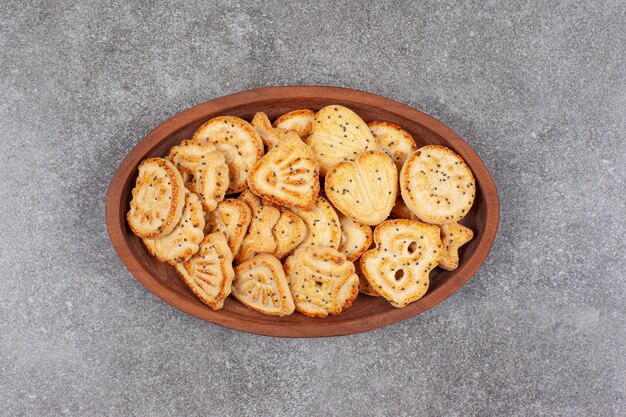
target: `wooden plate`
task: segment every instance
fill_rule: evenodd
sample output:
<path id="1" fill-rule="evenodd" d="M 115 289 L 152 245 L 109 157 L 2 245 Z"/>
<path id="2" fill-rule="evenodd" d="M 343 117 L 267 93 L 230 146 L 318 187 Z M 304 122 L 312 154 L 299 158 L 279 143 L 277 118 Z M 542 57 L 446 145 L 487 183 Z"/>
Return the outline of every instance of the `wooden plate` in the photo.
<path id="1" fill-rule="evenodd" d="M 435 119 L 411 107 L 371 93 L 342 88 L 297 86 L 260 88 L 230 95 L 206 102 L 176 115 L 159 126 L 144 138 L 124 159 L 112 179 L 106 202 L 106 224 L 111 241 L 120 258 L 132 274 L 148 289 L 167 303 L 191 315 L 225 327 L 257 334 L 285 337 L 319 337 L 351 334 L 379 328 L 416 315 L 440 303 L 464 285 L 484 262 L 495 238 L 499 219 L 499 205 L 497 192 L 493 180 L 477 154 L 457 134 Z M 431 282 L 428 292 L 422 299 L 398 310 L 381 297 L 374 298 L 360 294 L 353 306 L 339 315 L 322 319 L 308 318 L 298 313 L 282 318 L 267 316 L 248 309 L 230 296 L 221 311 L 213 311 L 200 302 L 178 277 L 173 267 L 159 262 L 147 252 L 140 239 L 132 234 L 125 220 L 138 165 L 144 158 L 165 155 L 172 146 L 187 138 L 205 121 L 218 115 L 232 115 L 250 120 L 257 111 L 265 111 L 271 120 L 291 110 L 305 108 L 316 110 L 333 103 L 344 105 L 358 113 L 365 121 L 382 120 L 396 123 L 412 134 L 418 145 L 439 144 L 450 147 L 465 160 L 475 175 L 477 186 L 475 204 L 463 222 L 475 232 L 475 238 L 460 251 L 460 267 L 451 273 L 437 268 L 430 273 Z"/>

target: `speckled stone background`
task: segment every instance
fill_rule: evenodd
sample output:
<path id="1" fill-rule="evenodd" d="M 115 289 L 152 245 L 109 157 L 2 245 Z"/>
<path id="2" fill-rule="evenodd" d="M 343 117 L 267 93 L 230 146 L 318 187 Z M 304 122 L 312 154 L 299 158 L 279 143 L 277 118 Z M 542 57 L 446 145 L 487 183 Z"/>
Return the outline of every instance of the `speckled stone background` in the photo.
<path id="1" fill-rule="evenodd" d="M 437 1 L 405 2 L 254 2 L 0 1 L 0 136 L 3 152 L 0 174 L 0 415 L 239 416 L 626 416 L 625 254 L 626 8 L 624 1 L 470 2 L 450 6 Z M 166 305 L 141 286 L 122 265 L 109 243 L 104 222 L 105 195 L 111 176 L 127 152 L 156 125 L 188 107 L 219 96 L 259 86 L 296 84 L 334 85 L 367 90 L 415 106 L 443 121 L 471 144 L 489 168 L 500 191 L 502 217 L 499 233 L 487 262 L 464 288 L 432 311 L 398 324 L 356 336 L 313 340 L 286 340 L 248 335 L 197 320 Z"/>

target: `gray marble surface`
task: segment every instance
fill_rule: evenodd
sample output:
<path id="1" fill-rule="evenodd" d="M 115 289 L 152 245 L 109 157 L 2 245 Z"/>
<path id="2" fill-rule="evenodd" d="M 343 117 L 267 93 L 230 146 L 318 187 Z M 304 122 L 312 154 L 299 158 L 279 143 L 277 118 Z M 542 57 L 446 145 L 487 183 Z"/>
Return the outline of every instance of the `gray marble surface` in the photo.
<path id="1" fill-rule="evenodd" d="M 622 416 L 626 415 L 625 253 L 626 7 L 623 1 L 467 2 L 455 5 L 432 1 L 413 2 L 254 2 L 25 1 L 0 1 L 0 137 L 4 153 L 0 169 L 0 415 L 245 416 Z M 472 145 L 488 166 L 500 191 L 502 217 L 499 234 L 488 260 L 471 281 L 455 295 L 428 313 L 380 330 L 354 336 L 313 340 L 286 340 L 248 335 L 206 323 L 173 309 L 148 292 L 122 265 L 109 243 L 104 222 L 104 199 L 111 176 L 126 153 L 156 125 L 182 110 L 212 98 L 258 86 L 295 84 L 335 85 L 366 90 L 415 106 L 443 121 Z"/>

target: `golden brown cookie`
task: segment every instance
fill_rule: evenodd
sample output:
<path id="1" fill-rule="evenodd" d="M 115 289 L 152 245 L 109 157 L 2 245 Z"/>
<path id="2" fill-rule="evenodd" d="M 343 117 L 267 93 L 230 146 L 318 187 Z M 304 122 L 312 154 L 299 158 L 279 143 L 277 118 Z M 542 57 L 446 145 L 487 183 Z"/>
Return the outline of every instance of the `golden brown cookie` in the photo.
<path id="1" fill-rule="evenodd" d="M 252 217 L 250 207 L 244 202 L 238 199 L 230 198 L 220 202 L 215 210 L 205 214 L 206 221 L 205 234 L 214 233 L 220 231 L 224 233 L 227 239 L 228 245 L 233 255 L 236 255 L 246 234 Z"/>
<path id="2" fill-rule="evenodd" d="M 353 262 L 361 256 L 370 246 L 372 244 L 373 234 L 371 227 L 366 225 L 363 225 L 354 221 L 349 217 L 339 213 L 339 218 L 342 234 L 339 248 L 339 252 L 343 253 L 349 261 Z"/>
<path id="3" fill-rule="evenodd" d="M 311 147 L 320 166 L 320 175 L 325 176 L 328 171 L 341 162 L 353 160 L 362 152 L 378 149 L 375 139 L 366 124 L 358 115 L 348 108 L 338 105 L 331 105 L 321 109 L 315 116 L 311 133 L 305 142 Z"/>
<path id="4" fill-rule="evenodd" d="M 203 155 L 203 159 L 195 168 L 191 185 L 191 190 L 200 196 L 204 210 L 208 212 L 215 210 L 219 202 L 223 200 L 229 185 L 229 171 L 223 154 L 216 150 Z"/>
<path id="5" fill-rule="evenodd" d="M 260 160 L 253 167 L 248 178 L 248 186 L 253 193 L 272 202 L 282 206 L 299 208 L 307 210 L 312 208 L 320 188 L 318 171 L 319 167 L 310 148 L 294 133 L 291 132 L 274 147 Z"/>
<path id="6" fill-rule="evenodd" d="M 235 257 L 235 263 L 239 264 L 253 257 L 259 253 L 273 253 L 276 249 L 277 245 L 272 233 L 273 228 L 280 218 L 280 212 L 278 208 L 263 205 L 259 197 L 255 195 L 247 188 L 238 198 L 250 207 L 252 215 L 250 225 L 239 250 Z"/>
<path id="7" fill-rule="evenodd" d="M 405 161 L 411 154 L 417 150 L 417 146 L 411 135 L 399 126 L 390 122 L 380 121 L 372 121 L 367 124 L 374 137 L 379 148 L 390 156 L 396 165 L 399 172 Z"/>
<path id="8" fill-rule="evenodd" d="M 308 109 L 300 109 L 291 111 L 281 116 L 274 122 L 273 126 L 276 128 L 287 129 L 285 130 L 295 131 L 302 140 L 305 140 L 311 133 L 313 121 L 315 116 L 315 112 Z"/>
<path id="9" fill-rule="evenodd" d="M 273 237 L 276 242 L 276 248 L 272 255 L 281 260 L 286 256 L 304 240 L 307 234 L 307 226 L 301 218 L 288 210 L 284 208 L 280 208 L 280 217 L 278 221 L 275 225 L 272 230 Z"/>
<path id="10" fill-rule="evenodd" d="M 444 224 L 458 221 L 466 215 L 473 204 L 475 193 L 475 181 L 472 173 L 461 157 L 448 148 L 437 145 L 429 145 L 419 149 L 408 158 L 400 173 L 400 186 L 403 199 L 409 209 L 425 222 L 436 224 Z"/>
<path id="11" fill-rule="evenodd" d="M 270 254 L 259 254 L 235 267 L 235 278 L 233 282 L 232 291 L 233 296 L 249 308 L 268 315 L 283 316 L 292 314 L 295 308 L 294 302 L 280 261 Z"/>
<path id="12" fill-rule="evenodd" d="M 390 215 L 392 218 L 401 219 L 416 220 L 420 220 L 406 205 L 403 200 L 401 195 L 398 193 L 394 206 L 391 211 Z"/>
<path id="13" fill-rule="evenodd" d="M 177 225 L 181 217 L 184 205 L 186 189 L 185 190 L 183 179 L 178 171 L 172 163 L 162 158 L 150 158 L 145 160 L 139 165 L 136 183 L 132 191 L 132 199 L 130 203 L 130 209 L 127 215 L 127 221 L 133 233 L 142 238 L 150 239 L 163 237 L 171 232 Z"/>
<path id="14" fill-rule="evenodd" d="M 368 225 L 377 225 L 388 217 L 394 204 L 398 189 L 398 174 L 394 163 L 390 157 L 381 151 L 372 151 L 360 154 L 354 161 L 347 161 L 340 163 L 327 173 L 325 184 L 325 192 L 329 199 L 339 211 L 360 223 Z"/>
<path id="15" fill-rule="evenodd" d="M 290 132 L 287 130 L 273 127 L 269 119 L 266 114 L 262 112 L 255 113 L 255 115 L 251 123 L 268 149 L 268 150 L 277 145 Z"/>
<path id="16" fill-rule="evenodd" d="M 193 140 L 214 145 L 224 156 L 229 169 L 229 183 L 228 194 L 235 193 L 243 190 L 246 186 L 246 181 L 248 174 L 254 165 L 263 156 L 263 143 L 251 124 L 239 118 L 230 116 L 221 116 L 212 119 L 201 125 L 194 135 Z"/>
<path id="17" fill-rule="evenodd" d="M 430 271 L 438 265 L 442 252 L 442 247 L 438 226 L 410 220 L 388 220 L 376 227 L 374 234 L 375 248 L 364 253 L 360 260 L 361 271 L 374 290 L 387 299 L 395 307 L 403 307 L 421 298 L 428 291 Z"/>
<path id="18" fill-rule="evenodd" d="M 440 226 L 443 252 L 442 256 L 439 262 L 439 266 L 444 269 L 451 271 L 456 269 L 459 264 L 459 258 L 458 251 L 460 247 L 467 243 L 472 239 L 474 234 L 472 230 L 455 222 L 456 223 L 450 223 Z"/>
<path id="19" fill-rule="evenodd" d="M 328 247 L 311 246 L 296 250 L 286 261 L 284 267 L 297 310 L 310 317 L 325 317 L 329 314 L 338 314 L 344 309 L 350 307 L 357 296 L 359 281 L 352 263 L 347 260 L 344 255 L 332 248 Z"/>
<path id="20" fill-rule="evenodd" d="M 307 227 L 307 233 L 305 238 L 298 248 L 314 245 L 327 246 L 338 249 L 341 239 L 341 230 L 337 213 L 327 200 L 320 196 L 318 196 L 312 209 L 308 211 L 306 210 L 292 208 L 288 209 L 303 220 Z"/>
<path id="21" fill-rule="evenodd" d="M 201 301 L 214 310 L 221 309 L 225 300 L 231 292 L 231 286 L 234 276 L 232 264 L 233 258 L 224 235 L 221 231 L 205 236 L 198 251 L 189 261 L 175 265 L 176 269 L 185 283 Z"/>
<path id="22" fill-rule="evenodd" d="M 167 159 L 173 163 L 186 181 L 190 180 L 199 165 L 206 159 L 208 155 L 217 150 L 215 146 L 209 143 L 195 141 L 191 139 L 187 139 L 170 149 Z"/>
<path id="23" fill-rule="evenodd" d="M 150 253 L 154 256 L 161 262 L 166 262 L 174 265 L 178 263 L 187 261 L 191 256 L 197 252 L 204 237 L 203 231 L 205 222 L 201 203 L 197 195 L 192 193 L 187 193 L 185 197 L 185 201 L 182 215 L 180 220 L 172 232 L 163 237 L 154 239 L 142 239 Z"/>
<path id="24" fill-rule="evenodd" d="M 355 267 L 355 271 L 359 278 L 359 292 L 369 296 L 378 297 L 382 296 L 377 292 L 374 289 L 364 276 L 361 270 L 360 266 L 360 262 L 354 262 Z"/>

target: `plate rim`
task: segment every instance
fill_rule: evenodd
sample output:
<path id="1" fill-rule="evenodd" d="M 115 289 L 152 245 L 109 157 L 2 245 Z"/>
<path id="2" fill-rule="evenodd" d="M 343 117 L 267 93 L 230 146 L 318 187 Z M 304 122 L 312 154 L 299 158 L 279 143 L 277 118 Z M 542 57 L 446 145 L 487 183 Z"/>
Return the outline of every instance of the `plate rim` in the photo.
<path id="1" fill-rule="evenodd" d="M 328 337 L 355 334 L 380 328 L 418 315 L 440 303 L 459 290 L 480 268 L 486 259 L 493 245 L 499 224 L 500 210 L 499 198 L 496 186 L 488 170 L 476 152 L 457 134 L 444 124 L 426 113 L 410 106 L 377 94 L 348 88 L 329 86 L 275 86 L 255 88 L 215 98 L 178 113 L 161 123 L 136 144 L 124 158 L 113 175 L 107 192 L 105 209 L 106 227 L 111 243 L 122 262 L 133 276 L 152 293 L 176 309 L 203 320 L 228 328 L 258 335 L 293 338 Z M 277 101 L 299 99 L 297 98 L 339 100 L 343 103 L 363 104 L 382 109 L 403 118 L 410 119 L 443 138 L 465 155 L 479 185 L 485 201 L 485 219 L 484 230 L 474 254 L 461 265 L 448 280 L 419 301 L 400 309 L 387 310 L 371 316 L 329 322 L 319 319 L 312 318 L 310 323 L 279 323 L 238 317 L 214 311 L 202 304 L 194 303 L 158 281 L 152 274 L 133 254 L 124 237 L 124 224 L 120 220 L 120 202 L 125 182 L 143 156 L 167 137 L 184 127 L 206 119 L 207 115 L 217 110 L 221 112 L 257 101 L 267 101 L 272 98 Z M 324 330 L 322 335 L 319 330 L 322 325 Z"/>

